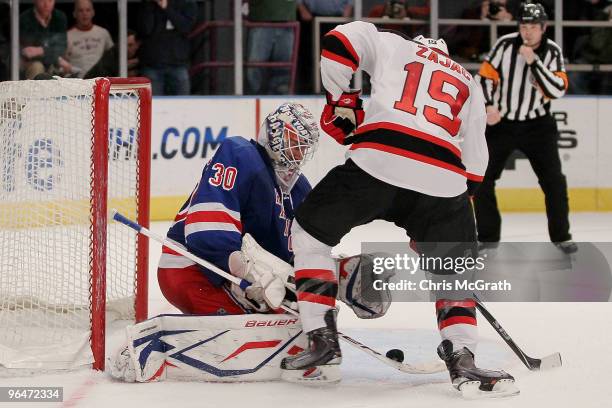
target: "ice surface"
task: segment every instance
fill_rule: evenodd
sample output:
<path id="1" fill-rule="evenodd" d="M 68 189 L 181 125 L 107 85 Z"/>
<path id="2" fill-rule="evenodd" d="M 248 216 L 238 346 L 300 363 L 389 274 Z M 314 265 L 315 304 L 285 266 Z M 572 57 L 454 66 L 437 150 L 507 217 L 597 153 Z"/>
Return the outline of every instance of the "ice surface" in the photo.
<path id="1" fill-rule="evenodd" d="M 530 372 L 524 367 L 483 319 L 479 319 L 481 340 L 477 353 L 477 363 L 486 368 L 502 368 L 514 375 L 521 390 L 521 396 L 503 400 L 472 401 L 462 400 L 451 388 L 446 374 L 424 375 L 410 375 L 395 371 L 353 348 L 344 347 L 343 380 L 337 387 L 309 388 L 287 383 L 173 383 L 126 384 L 112 381 L 106 374 L 85 369 L 70 373 L 9 378 L 0 378 L 0 386 L 64 386 L 64 403 L 54 406 L 109 407 L 267 407 L 328 407 L 332 408 L 383 407 L 511 407 L 608 407 L 612 398 L 609 368 L 612 364 L 612 303 L 494 303 L 489 305 L 490 310 L 527 354 L 538 358 L 558 350 L 562 355 L 564 367 L 547 372 Z M 356 319 L 347 309 L 340 313 L 339 326 L 346 333 L 383 352 L 390 348 L 404 349 L 407 360 L 426 360 L 434 357 L 434 351 L 439 341 L 432 303 L 396 303 L 384 318 L 370 321 Z M 547 241 L 545 214 L 504 214 L 503 239 L 511 241 Z M 576 241 L 610 241 L 612 237 L 612 213 L 576 213 L 571 215 L 572 231 Z M 361 240 L 396 241 L 407 240 L 402 231 L 383 221 L 354 229 L 339 245 L 336 252 L 351 254 L 358 252 Z M 163 298 L 156 281 L 155 267 L 160 251 L 159 244 L 151 243 L 150 316 L 175 311 Z M 111 329 L 107 347 L 112 352 L 121 341 L 122 332 Z M 151 228 L 156 232 L 164 235 L 169 223 L 156 223 Z M 35 402 L 34 407 L 43 406 Z"/>

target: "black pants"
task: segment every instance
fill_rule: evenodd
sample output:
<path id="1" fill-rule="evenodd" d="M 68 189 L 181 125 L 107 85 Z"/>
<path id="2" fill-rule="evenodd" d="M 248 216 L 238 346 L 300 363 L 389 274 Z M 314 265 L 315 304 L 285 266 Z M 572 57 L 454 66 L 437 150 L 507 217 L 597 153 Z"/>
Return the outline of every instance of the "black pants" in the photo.
<path id="1" fill-rule="evenodd" d="M 296 219 L 302 228 L 315 238 L 329 246 L 335 246 L 353 227 L 365 224 L 377 219 L 389 221 L 404 229 L 412 240 L 433 249 L 432 252 L 423 247 L 423 253 L 436 252 L 431 243 L 457 243 L 461 246 L 452 249 L 459 256 L 465 256 L 466 249 L 475 250 L 476 232 L 473 211 L 466 192 L 456 197 L 435 197 L 388 184 L 369 175 L 349 159 L 345 164 L 335 167 L 319 182 L 296 211 Z"/>
<path id="2" fill-rule="evenodd" d="M 554 120 L 550 115 L 537 119 L 518 122 L 502 121 L 494 126 L 487 127 L 486 135 L 489 153 L 489 161 L 484 180 L 479 188 L 475 198 L 475 206 L 479 241 L 486 242 L 496 242 L 500 240 L 501 226 L 501 218 L 495 194 L 495 183 L 500 177 L 509 156 L 516 149 L 524 153 L 527 157 L 537 177 L 544 194 L 550 241 L 559 242 L 571 239 L 568 216 L 569 212 L 566 179 L 562 172 L 557 143 L 558 139 L 558 131 Z"/>

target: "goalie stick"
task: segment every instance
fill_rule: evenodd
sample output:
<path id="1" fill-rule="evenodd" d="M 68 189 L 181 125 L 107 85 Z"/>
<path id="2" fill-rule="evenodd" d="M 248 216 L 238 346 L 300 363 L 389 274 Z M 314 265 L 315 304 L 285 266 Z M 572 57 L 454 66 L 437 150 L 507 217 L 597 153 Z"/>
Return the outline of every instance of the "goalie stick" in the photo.
<path id="1" fill-rule="evenodd" d="M 556 352 L 540 359 L 531 357 L 525 354 L 522 350 L 513 340 L 501 325 L 485 307 L 481 300 L 474 293 L 473 295 L 476 302 L 476 307 L 502 338 L 510 348 L 530 371 L 545 370 L 561 366 L 562 362 L 560 353 Z"/>
<path id="2" fill-rule="evenodd" d="M 251 283 L 230 274 L 211 263 L 201 258 L 182 248 L 172 241 L 154 233 L 134 221 L 129 219 L 121 214 L 114 208 L 111 213 L 113 219 L 152 239 L 208 269 L 226 279 L 238 285 L 244 290 L 251 285 Z M 385 364 L 402 372 L 413 374 L 429 374 L 441 372 L 446 370 L 446 366 L 441 360 L 416 364 L 403 363 L 390 359 L 360 342 L 338 331 L 338 336 L 347 343 L 373 357 Z M 298 312 L 288 306 L 282 305 L 282 309 L 293 315 L 299 316 Z"/>

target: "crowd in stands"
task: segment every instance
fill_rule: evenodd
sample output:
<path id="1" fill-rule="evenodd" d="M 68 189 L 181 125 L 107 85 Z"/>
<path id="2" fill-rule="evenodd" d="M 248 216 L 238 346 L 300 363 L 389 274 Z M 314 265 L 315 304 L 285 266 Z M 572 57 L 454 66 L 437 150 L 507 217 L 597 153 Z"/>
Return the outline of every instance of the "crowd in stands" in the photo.
<path id="1" fill-rule="evenodd" d="M 352 17 L 354 10 L 354 0 L 244 0 L 243 15 L 250 24 L 245 31 L 245 93 L 252 94 L 312 93 L 313 80 L 313 18 L 317 16 Z M 116 32 L 110 33 L 108 22 L 97 18 L 94 2 L 90 0 L 74 0 L 71 17 L 56 8 L 55 0 L 33 0 L 33 6 L 22 11 L 19 18 L 20 36 L 20 78 L 30 79 L 41 73 L 78 78 L 119 75 L 119 49 Z M 193 55 L 191 33 L 203 19 L 197 0 L 145 0 L 134 5 L 136 17 L 132 18 L 127 40 L 129 76 L 141 75 L 152 79 L 154 95 L 189 95 L 194 88 L 190 78 Z M 430 0 L 362 0 L 364 17 L 390 19 L 380 25 L 386 28 L 405 32 L 408 36 L 429 35 Z M 570 63 L 602 65 L 612 63 L 612 28 L 608 27 L 564 28 L 564 51 Z M 439 18 L 476 19 L 507 22 L 512 21 L 521 0 L 439 0 Z M 480 62 L 490 47 L 490 30 L 488 26 L 470 26 L 440 25 L 440 36 L 446 39 L 453 57 L 461 62 Z M 612 0 L 576 0 L 563 2 L 563 17 L 567 20 L 612 20 Z M 570 72 L 571 91 L 575 93 L 612 93 L 612 74 L 604 72 Z M 10 78 L 10 22 L 8 5 L 0 2 L 0 81 Z M 287 63 L 296 60 L 297 78 L 294 88 Z M 552 20 L 554 16 L 554 0 L 541 0 Z M 515 27 L 499 26 L 498 35 L 513 31 Z M 234 40 L 222 37 L 219 42 L 225 46 Z M 334 24 L 321 24 L 321 31 L 328 31 Z M 267 62 L 278 64 L 267 67 L 260 65 Z M 420 24 L 412 24 L 410 20 L 422 20 Z M 549 28 L 548 35 L 554 36 L 554 30 Z M 219 0 L 198 0 L 213 3 Z"/>

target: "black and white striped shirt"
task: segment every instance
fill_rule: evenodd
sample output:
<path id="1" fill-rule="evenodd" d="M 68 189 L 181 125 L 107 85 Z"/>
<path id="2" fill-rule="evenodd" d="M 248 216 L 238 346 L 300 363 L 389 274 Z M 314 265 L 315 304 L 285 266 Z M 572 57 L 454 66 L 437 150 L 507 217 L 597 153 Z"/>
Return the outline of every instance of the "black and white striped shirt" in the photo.
<path id="1" fill-rule="evenodd" d="M 562 97 L 567 89 L 568 81 L 564 66 L 562 51 L 559 46 L 548 38 L 544 37 L 540 46 L 535 50 L 536 60 L 529 66 L 526 61 L 518 52 L 522 42 L 519 32 L 515 32 L 504 36 L 498 40 L 481 66 L 476 80 L 480 82 L 486 100 L 486 104 L 495 106 L 504 119 L 518 121 L 537 118 L 549 114 L 550 106 L 550 100 Z"/>

